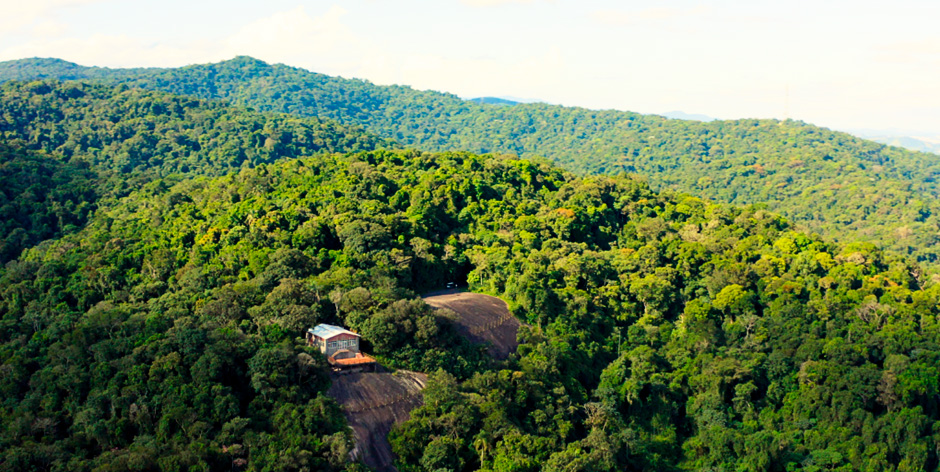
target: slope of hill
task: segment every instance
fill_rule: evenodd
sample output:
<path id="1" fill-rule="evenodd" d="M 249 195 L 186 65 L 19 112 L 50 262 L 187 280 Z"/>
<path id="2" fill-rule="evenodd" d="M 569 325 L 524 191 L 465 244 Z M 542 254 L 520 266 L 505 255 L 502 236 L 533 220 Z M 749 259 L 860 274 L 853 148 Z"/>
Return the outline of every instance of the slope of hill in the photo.
<path id="1" fill-rule="evenodd" d="M 475 103 L 490 105 L 494 105 L 511 106 L 517 105 L 521 102 L 518 102 L 502 98 L 494 97 L 479 97 L 466 100 Z"/>
<path id="2" fill-rule="evenodd" d="M 81 66 L 64 60 L 52 58 L 31 58 L 13 61 L 0 62 L 0 73 L 5 81 L 31 81 L 44 79 L 73 80 L 101 78 L 110 78 L 122 76 L 134 76 L 149 72 L 158 71 L 159 69 L 136 68 L 122 69 L 116 69 Z"/>
<path id="3" fill-rule="evenodd" d="M 877 142 L 893 146 L 902 147 L 910 150 L 935 154 L 940 154 L 940 142 L 935 138 L 907 136 L 886 136 L 882 137 L 876 137 L 866 138 Z"/>
<path id="4" fill-rule="evenodd" d="M 77 82 L 38 81 L 34 82 L 11 82 L 0 85 L 0 138 L 27 148 L 53 153 L 65 160 L 75 159 L 87 162 L 95 168 L 124 174 L 143 173 L 159 176 L 191 172 L 207 175 L 218 175 L 231 169 L 321 152 L 351 151 L 373 149 L 389 142 L 365 133 L 360 129 L 317 118 L 299 118 L 287 115 L 267 114 L 236 108 L 223 103 L 178 96 L 162 92 Z"/>
<path id="5" fill-rule="evenodd" d="M 428 377 L 424 374 L 398 370 L 394 374 L 386 372 L 352 373 L 334 378 L 328 394 L 342 405 L 355 439 L 355 445 L 351 455 L 378 472 L 396 472 L 394 465 L 394 457 L 387 436 L 393 427 L 408 420 L 410 412 L 422 403 L 421 391 Z"/>
<path id="6" fill-rule="evenodd" d="M 400 470 L 495 470 L 510 463 L 519 470 L 792 470 L 810 466 L 833 470 L 933 470 L 938 464 L 940 332 L 940 284 L 865 243 L 841 248 L 794 230 L 780 217 L 761 209 L 727 207 L 686 196 L 651 191 L 645 183 L 623 177 L 579 178 L 543 163 L 489 156 L 377 151 L 289 160 L 212 178 L 152 182 L 94 217 L 81 232 L 30 249 L 0 272 L 0 470 L 337 470 L 346 468 L 351 439 L 340 409 L 329 398 L 324 359 L 297 338 L 302 329 L 321 320 L 357 329 L 370 351 L 398 367 L 430 373 L 421 407 L 390 437 Z M 501 295 L 531 327 L 521 327 L 517 355 L 496 364 L 414 294 L 465 278 L 472 290 Z"/>
<path id="7" fill-rule="evenodd" d="M 911 150 L 936 154 L 940 154 L 940 134 L 919 132 L 910 130 L 892 129 L 885 130 L 863 129 L 847 129 L 846 132 L 862 138 L 889 145 L 901 147 Z"/>
<path id="8" fill-rule="evenodd" d="M 0 235 L 0 264 L 18 256 L 23 249 L 46 239 L 53 238 L 72 232 L 83 225 L 96 208 L 99 197 L 98 176 L 86 163 L 63 161 L 47 154 L 0 143 Z"/>
<path id="9" fill-rule="evenodd" d="M 940 261 L 940 210 L 935 202 L 940 196 L 936 183 L 940 168 L 935 156 L 894 148 L 795 121 L 751 120 L 695 122 L 610 110 L 592 110 L 543 104 L 491 105 L 465 101 L 454 95 L 395 86 L 376 86 L 366 81 L 337 78 L 282 65 L 271 65 L 245 56 L 221 63 L 189 66 L 177 69 L 119 70 L 80 67 L 63 61 L 43 60 L 12 61 L 0 64 L 0 80 L 25 77 L 32 66 L 39 75 L 71 78 L 92 78 L 208 98 L 223 99 L 256 109 L 328 118 L 365 127 L 369 131 L 424 150 L 465 150 L 477 152 L 506 152 L 524 156 L 542 155 L 580 173 L 616 174 L 624 171 L 648 177 L 655 188 L 670 188 L 734 204 L 763 203 L 808 229 L 841 241 L 869 240 L 932 264 Z"/>
<path id="10" fill-rule="evenodd" d="M 698 121 L 707 122 L 718 120 L 716 118 L 701 114 L 687 113 L 682 111 L 677 110 L 660 114 L 666 118 L 675 119 Z"/>
<path id="11" fill-rule="evenodd" d="M 178 174 L 218 175 L 245 167 L 324 152 L 367 150 L 388 145 L 388 141 L 368 134 L 353 126 L 340 125 L 328 120 L 247 111 L 221 103 L 132 88 L 70 82 L 43 81 L 37 82 L 11 82 L 0 85 L 0 154 L 0 175 L 5 183 L 0 192 L 0 262 L 9 260 L 25 247 L 80 227 L 99 204 L 99 199 L 118 197 L 157 177 Z"/>
<path id="12" fill-rule="evenodd" d="M 490 355 L 497 359 L 504 360 L 516 351 L 518 344 L 517 335 L 521 324 L 511 313 L 506 303 L 498 298 L 488 295 L 452 290 L 427 293 L 422 298 L 424 302 L 436 308 L 448 310 L 460 334 L 473 342 L 485 344 Z"/>

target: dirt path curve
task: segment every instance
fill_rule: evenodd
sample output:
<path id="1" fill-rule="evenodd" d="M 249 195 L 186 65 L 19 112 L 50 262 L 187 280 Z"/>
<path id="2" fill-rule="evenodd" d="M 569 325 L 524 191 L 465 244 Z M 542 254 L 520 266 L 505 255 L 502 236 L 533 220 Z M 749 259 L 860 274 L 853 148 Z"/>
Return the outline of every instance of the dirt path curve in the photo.
<path id="1" fill-rule="evenodd" d="M 427 375 L 420 373 L 400 370 L 395 373 L 382 372 L 345 374 L 335 377 L 327 394 L 343 405 L 348 422 L 354 433 L 356 445 L 352 454 L 354 458 L 361 458 L 365 464 L 380 472 L 395 471 L 394 458 L 388 439 L 388 434 L 392 427 L 409 419 L 411 411 L 422 404 L 423 399 L 421 392 L 427 382 Z"/>
<path id="2" fill-rule="evenodd" d="M 481 294 L 451 290 L 428 293 L 423 298 L 426 303 L 437 308 L 448 308 L 458 315 L 456 322 L 458 331 L 473 342 L 490 344 L 489 352 L 495 359 L 504 360 L 517 349 L 517 335 L 521 322 L 510 313 L 507 304 L 499 298 Z"/>

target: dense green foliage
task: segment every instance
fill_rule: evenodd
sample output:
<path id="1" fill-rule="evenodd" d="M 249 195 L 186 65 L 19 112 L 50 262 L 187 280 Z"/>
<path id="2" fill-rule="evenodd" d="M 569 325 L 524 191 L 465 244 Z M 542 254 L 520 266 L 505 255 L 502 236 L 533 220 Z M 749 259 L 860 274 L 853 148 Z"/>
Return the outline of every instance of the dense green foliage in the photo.
<path id="1" fill-rule="evenodd" d="M 219 175 L 235 168 L 273 162 L 278 159 L 310 155 L 320 151 L 336 152 L 373 149 L 389 142 L 328 120 L 259 113 L 233 107 L 220 103 L 121 86 L 115 87 L 75 82 L 7 82 L 0 86 L 0 139 L 20 143 L 25 147 L 57 154 L 65 160 L 82 160 L 101 170 L 117 172 L 125 182 L 129 174 L 142 173 L 152 177 L 191 172 L 206 175 Z"/>
<path id="2" fill-rule="evenodd" d="M 0 62 L 0 75 L 3 81 L 31 81 L 45 79 L 67 80 L 100 79 L 126 76 L 131 77 L 150 72 L 157 72 L 161 69 L 134 68 L 122 69 L 116 69 L 81 66 L 61 59 L 45 58 L 29 58 L 19 60 Z"/>
<path id="3" fill-rule="evenodd" d="M 371 351 L 392 365 L 433 373 L 422 407 L 391 437 L 403 470 L 931 470 L 937 468 L 940 443 L 938 388 L 940 286 L 916 267 L 889 258 L 869 245 L 835 246 L 793 230 L 782 218 L 760 209 L 736 209 L 677 194 L 652 192 L 643 182 L 623 177 L 578 178 L 543 163 L 488 156 L 381 151 L 284 161 L 212 179 L 156 180 L 95 217 L 81 232 L 29 250 L 0 274 L 0 468 L 70 470 L 229 470 L 233 461 L 246 458 L 249 470 L 341 469 L 350 440 L 335 404 L 323 396 L 326 382 L 322 358 L 300 344 L 301 329 L 322 320 L 359 329 Z M 457 338 L 451 324 L 413 297 L 454 278 L 465 278 L 473 289 L 503 296 L 528 324 L 518 354 L 501 365 L 484 360 L 481 350 Z"/>
<path id="4" fill-rule="evenodd" d="M 334 119 L 343 123 L 362 125 L 371 132 L 429 151 L 458 150 L 545 156 L 576 172 L 601 174 L 638 173 L 649 178 L 654 188 L 673 188 L 686 193 L 735 204 L 767 203 L 767 207 L 808 229 L 838 241 L 869 241 L 913 256 L 936 267 L 940 262 L 940 212 L 936 202 L 940 197 L 936 181 L 940 168 L 935 155 L 905 151 L 795 121 L 743 120 L 702 123 L 610 110 L 602 111 L 542 104 L 492 105 L 462 100 L 457 96 L 396 86 L 376 86 L 368 82 L 332 77 L 282 65 L 271 65 L 245 56 L 221 63 L 170 69 L 120 69 L 84 68 L 64 61 L 35 59 L 0 63 L 0 81 L 28 77 L 31 69 L 37 77 L 88 78 L 121 82 L 137 86 L 208 98 L 218 98 L 258 109 Z"/>
<path id="5" fill-rule="evenodd" d="M 48 155 L 0 144 L 0 209 L 0 263 L 17 257 L 22 250 L 46 239 L 58 237 L 82 226 L 96 207 L 98 192 L 96 184 L 97 174 L 82 162 L 63 162 Z"/>
<path id="6" fill-rule="evenodd" d="M 43 81 L 39 82 L 16 82 L 0 85 L 0 142 L 6 143 L 0 149 L 0 172 L 4 185 L 0 192 L 0 263 L 17 256 L 22 249 L 45 239 L 59 236 L 81 226 L 102 198 L 121 196 L 152 179 L 173 174 L 219 175 L 232 170 L 315 153 L 374 149 L 389 143 L 358 129 L 326 120 L 247 111 L 219 103 L 124 87 Z"/>
<path id="7" fill-rule="evenodd" d="M 250 470 L 320 470 L 344 467 L 351 440 L 336 404 L 322 395 L 328 385 L 323 356 L 299 344 L 303 329 L 325 320 L 357 328 L 371 343 L 366 346 L 387 363 L 430 372 L 443 367 L 463 378 L 487 365 L 483 351 L 458 337 L 451 324 L 415 298 L 412 290 L 439 286 L 468 264 L 455 247 L 461 243 L 445 230 L 455 226 L 457 202 L 450 202 L 451 212 L 431 204 L 463 196 L 441 186 L 443 175 L 422 175 L 420 168 L 434 169 L 431 156 L 391 155 L 379 170 L 368 162 L 387 158 L 379 156 L 316 158 L 248 170 L 216 180 L 155 181 L 113 207 L 100 211 L 82 232 L 34 248 L 5 268 L 0 279 L 0 443 L 0 470 L 108 470 L 227 470 L 238 459 L 250 460 Z M 485 186 L 499 202 L 503 195 L 488 186 L 500 184 L 494 180 Z M 414 160 L 407 168 L 391 163 Z"/>
<path id="8" fill-rule="evenodd" d="M 533 326 L 508 369 L 483 372 L 462 383 L 445 373 L 437 373 L 425 393 L 426 404 L 392 438 L 404 471 L 455 469 L 513 470 L 935 470 L 938 464 L 940 327 L 937 323 L 938 284 L 908 264 L 888 260 L 870 245 L 858 244 L 841 249 L 790 229 L 782 219 L 762 210 L 736 210 L 682 196 L 656 195 L 634 181 L 573 178 L 535 203 L 524 201 L 502 215 L 478 210 L 487 222 L 467 253 L 475 268 L 468 276 L 472 287 L 505 296 Z M 537 186 L 538 174 L 526 180 Z"/>

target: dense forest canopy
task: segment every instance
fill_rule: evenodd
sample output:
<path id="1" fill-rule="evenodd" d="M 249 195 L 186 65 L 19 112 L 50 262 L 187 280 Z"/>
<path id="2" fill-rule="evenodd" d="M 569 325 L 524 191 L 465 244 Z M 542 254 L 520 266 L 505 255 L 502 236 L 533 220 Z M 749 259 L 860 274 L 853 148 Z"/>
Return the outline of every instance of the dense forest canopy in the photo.
<path id="1" fill-rule="evenodd" d="M 0 468 L 10 470 L 355 470 L 346 460 L 351 440 L 338 406 L 323 394 L 328 382 L 323 357 L 301 344 L 300 330 L 317 322 L 341 323 L 361 332 L 369 350 L 389 365 L 433 373 L 422 407 L 391 436 L 401 470 L 926 470 L 938 467 L 939 284 L 916 267 L 864 243 L 840 247 L 795 230 L 782 218 L 761 208 L 735 208 L 669 192 L 656 193 L 641 181 L 621 176 L 580 178 L 543 162 L 473 154 L 376 151 L 286 160 L 212 178 L 156 179 L 95 215 L 82 231 L 30 249 L 0 272 Z M 416 294 L 458 277 L 474 290 L 503 296 L 527 324 L 518 354 L 498 364 L 458 336 L 447 319 L 416 299 Z"/>
<path id="2" fill-rule="evenodd" d="M 222 103 L 134 88 L 77 82 L 36 81 L 32 82 L 10 82 L 0 85 L 0 138 L 30 148 L 58 154 L 65 160 L 79 159 L 103 170 L 116 171 L 125 179 L 127 174 L 145 172 L 159 176 L 191 172 L 206 175 L 218 175 L 232 169 L 325 151 L 329 152 L 365 150 L 387 145 L 389 141 L 365 133 L 356 126 L 347 126 L 325 119 L 296 117 L 291 115 L 255 112 Z"/>
<path id="3" fill-rule="evenodd" d="M 87 68 L 56 59 L 32 59 L 0 63 L 0 80 L 49 77 L 101 80 L 207 98 L 220 99 L 262 110 L 333 119 L 343 123 L 359 125 L 374 133 L 428 151 L 459 150 L 548 157 L 566 168 L 584 174 L 638 173 L 649 179 L 654 188 L 671 188 L 698 196 L 736 204 L 762 203 L 808 230 L 838 241 L 870 241 L 937 267 L 940 262 L 940 213 L 936 202 L 940 197 L 936 181 L 940 168 L 935 155 L 906 151 L 796 121 L 748 120 L 694 122 L 612 110 L 596 110 L 541 104 L 494 105 L 462 100 L 455 95 L 332 77 L 282 65 L 270 65 L 247 56 L 228 61 L 170 69 L 123 69 Z"/>
<path id="4" fill-rule="evenodd" d="M 750 120 L 696 123 L 628 113 L 531 104 L 486 104 L 404 87 L 380 87 L 244 58 L 177 69 L 104 69 L 40 59 L 0 63 L 0 103 L 0 425 L 0 470 L 96 470 L 363 470 L 347 460 L 352 440 L 340 407 L 325 394 L 330 382 L 325 359 L 300 339 L 302 329 L 323 321 L 361 332 L 365 349 L 387 366 L 431 373 L 421 407 L 390 436 L 400 471 L 936 470 L 940 464 L 940 279 L 897 253 L 937 262 L 936 164 L 925 155 L 901 151 L 797 122 Z M 417 297 L 454 279 L 506 300 L 523 322 L 518 353 L 499 363 L 458 335 L 446 312 L 434 311 Z M 393 140 L 425 149 L 493 151 L 486 154 L 389 150 Z M 733 203 L 767 202 L 738 208 L 677 192 L 674 188 Z M 566 171 L 534 155 L 544 155 L 581 175 Z"/>
<path id="5" fill-rule="evenodd" d="M 0 209 L 0 262 L 5 262 L 19 255 L 22 250 L 44 240 L 59 237 L 82 226 L 93 211 L 99 198 L 97 175 L 87 163 L 63 161 L 44 153 L 31 151 L 0 143 Z"/>
<path id="6" fill-rule="evenodd" d="M 357 127 L 338 124 L 329 120 L 250 111 L 215 102 L 128 87 L 73 82 L 41 81 L 33 82 L 11 82 L 0 85 L 0 176 L 5 184 L 0 189 L 0 263 L 18 255 L 23 248 L 81 227 L 102 199 L 122 196 L 154 178 L 171 175 L 218 175 L 244 167 L 323 152 L 367 150 L 389 145 L 389 141 L 367 134 Z"/>

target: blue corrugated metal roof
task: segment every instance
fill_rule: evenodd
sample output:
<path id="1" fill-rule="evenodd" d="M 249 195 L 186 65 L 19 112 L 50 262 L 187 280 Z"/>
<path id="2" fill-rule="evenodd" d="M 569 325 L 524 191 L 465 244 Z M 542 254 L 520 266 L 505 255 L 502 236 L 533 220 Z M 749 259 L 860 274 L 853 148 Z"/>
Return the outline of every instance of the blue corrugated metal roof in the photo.
<path id="1" fill-rule="evenodd" d="M 310 332 L 315 336 L 326 339 L 342 334 L 346 334 L 353 335 L 358 337 L 358 334 L 337 326 L 326 324 L 320 324 L 315 327 L 308 330 Z"/>

